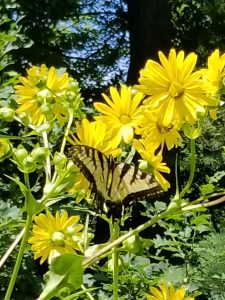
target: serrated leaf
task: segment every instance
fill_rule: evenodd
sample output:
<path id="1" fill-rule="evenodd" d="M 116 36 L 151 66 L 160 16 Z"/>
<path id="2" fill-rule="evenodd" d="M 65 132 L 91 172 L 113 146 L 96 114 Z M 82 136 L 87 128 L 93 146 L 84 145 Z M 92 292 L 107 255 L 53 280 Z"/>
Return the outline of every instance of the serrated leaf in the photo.
<path id="1" fill-rule="evenodd" d="M 205 196 L 210 194 L 214 192 L 215 188 L 213 184 L 209 183 L 210 184 L 205 184 L 200 187 L 200 191 L 202 196 Z"/>
<path id="2" fill-rule="evenodd" d="M 46 300 L 50 299 L 55 296 L 56 296 L 60 293 L 65 292 L 65 287 L 71 292 L 76 289 L 80 288 L 83 281 L 83 270 L 82 265 L 83 257 L 78 255 L 74 253 L 67 253 L 55 258 L 50 268 L 49 272 L 47 272 L 46 277 L 48 278 L 46 286 L 39 298 L 39 300 Z"/>
<path id="3" fill-rule="evenodd" d="M 13 181 L 19 186 L 21 191 L 23 194 L 25 198 L 27 213 L 32 216 L 38 213 L 44 209 L 44 206 L 36 200 L 30 190 L 21 182 L 18 179 L 10 177 L 11 176 L 5 175 L 7 177 Z"/>

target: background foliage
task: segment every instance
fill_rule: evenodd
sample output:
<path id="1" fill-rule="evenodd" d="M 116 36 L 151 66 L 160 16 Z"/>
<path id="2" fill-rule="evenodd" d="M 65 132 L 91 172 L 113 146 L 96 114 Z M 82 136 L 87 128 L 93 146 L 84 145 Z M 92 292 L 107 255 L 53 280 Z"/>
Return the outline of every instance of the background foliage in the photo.
<path id="1" fill-rule="evenodd" d="M 126 80 L 129 60 L 129 36 L 127 18 L 127 2 L 122 0 L 112 1 L 104 0 L 98 1 L 72 0 L 58 1 L 40 0 L 28 3 L 24 0 L 2 0 L 0 4 L 1 17 L 0 22 L 0 98 L 2 107 L 14 102 L 13 85 L 17 82 L 18 73 L 24 74 L 26 68 L 31 65 L 45 63 L 49 66 L 66 67 L 70 74 L 80 82 L 82 93 L 87 103 L 95 99 L 111 84 L 115 85 Z M 200 290 L 203 294 L 198 299 L 225 299 L 224 283 L 225 279 L 224 269 L 225 265 L 224 244 L 224 209 L 222 205 L 219 209 L 212 209 L 199 217 L 198 212 L 186 216 L 193 225 L 190 229 L 185 218 L 159 224 L 160 228 L 153 237 L 155 244 L 144 257 L 130 253 L 123 256 L 124 267 L 120 277 L 120 291 L 127 296 L 123 299 L 141 299 L 140 291 L 146 291 L 149 281 L 156 282 L 166 268 L 166 278 L 178 283 L 189 282 L 193 291 Z M 205 58 L 215 47 L 225 51 L 225 1 L 213 0 L 169 0 L 171 23 L 170 33 L 172 45 L 187 52 L 196 51 L 199 55 L 201 64 L 205 63 Z M 203 136 L 198 140 L 198 156 L 195 186 L 190 192 L 190 197 L 195 196 L 203 184 L 208 188 L 218 189 L 224 185 L 224 123 L 224 113 L 222 113 L 214 123 L 205 123 Z M 7 165 L 2 164 L 0 183 L 0 213 L 1 238 L 0 252 L 2 256 L 22 226 L 22 197 L 16 185 L 5 178 L 3 174 L 7 171 L 15 172 L 13 164 L 9 166 L 7 161 Z M 28 253 L 24 259 L 13 299 L 26 299 L 29 285 L 29 299 L 35 299 L 41 290 L 42 275 L 46 270 L 44 265 L 43 270 L 35 263 Z M 85 282 L 90 285 L 94 284 L 103 290 L 98 294 L 99 299 L 104 299 L 111 292 L 109 282 L 103 273 L 96 274 L 92 270 L 85 277 Z M 2 268 L 0 280 L 1 289 L 0 298 L 4 296 L 6 283 L 10 275 L 14 257 L 14 253 Z M 16 135 L 23 135 L 22 129 L 1 121 L 0 126 L 1 134 Z M 188 177 L 188 151 L 180 152 L 181 166 L 181 182 Z M 171 278 L 171 272 L 176 270 L 177 278 Z M 216 171 L 217 176 L 212 177 Z"/>

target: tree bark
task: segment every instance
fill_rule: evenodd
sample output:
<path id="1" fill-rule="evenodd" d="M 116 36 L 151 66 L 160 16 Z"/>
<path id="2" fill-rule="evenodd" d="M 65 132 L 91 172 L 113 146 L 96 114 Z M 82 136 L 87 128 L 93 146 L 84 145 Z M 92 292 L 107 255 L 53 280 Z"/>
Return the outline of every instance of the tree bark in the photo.
<path id="1" fill-rule="evenodd" d="M 157 51 L 161 50 L 167 53 L 170 47 L 170 17 L 168 4 L 168 0 L 127 0 L 128 6 L 128 23 L 130 35 L 130 65 L 128 73 L 127 84 L 133 84 L 137 83 L 138 78 L 140 69 L 144 67 L 146 60 L 150 58 L 153 59 L 158 59 Z"/>

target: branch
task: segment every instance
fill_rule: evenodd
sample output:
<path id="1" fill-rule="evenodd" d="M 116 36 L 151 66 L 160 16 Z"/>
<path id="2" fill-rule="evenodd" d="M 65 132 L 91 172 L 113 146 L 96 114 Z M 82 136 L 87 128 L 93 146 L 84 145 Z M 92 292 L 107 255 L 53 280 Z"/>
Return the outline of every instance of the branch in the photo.
<path id="1" fill-rule="evenodd" d="M 224 202 L 225 202 L 225 195 L 223 195 L 223 196 L 217 199 L 212 201 L 208 201 L 210 200 L 208 199 L 204 200 L 210 202 L 204 202 L 199 204 L 193 205 L 189 205 L 183 208 L 182 207 L 182 211 L 185 211 L 199 208 L 204 207 L 206 208 L 209 207 L 220 204 Z"/>

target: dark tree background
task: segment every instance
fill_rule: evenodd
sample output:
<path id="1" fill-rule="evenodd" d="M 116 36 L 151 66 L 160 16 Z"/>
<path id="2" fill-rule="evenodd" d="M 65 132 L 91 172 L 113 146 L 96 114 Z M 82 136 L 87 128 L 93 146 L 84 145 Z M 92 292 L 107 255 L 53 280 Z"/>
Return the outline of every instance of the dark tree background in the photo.
<path id="1" fill-rule="evenodd" d="M 158 60 L 158 56 L 157 52 L 161 50 L 168 52 L 171 45 L 170 30 L 170 17 L 168 1 L 164 0 L 159 1 L 157 0 L 128 0 L 128 27 L 130 35 L 130 63 L 127 81 L 129 84 L 133 84 L 137 83 L 137 79 L 139 76 L 139 70 L 144 67 L 146 60 L 149 58 Z"/>
<path id="2" fill-rule="evenodd" d="M 85 99 L 92 100 L 98 98 L 101 92 L 107 89 L 110 84 L 116 85 L 120 82 L 136 83 L 140 69 L 148 58 L 157 59 L 157 51 L 161 50 L 165 52 L 172 46 L 187 51 L 196 51 L 204 61 L 207 54 L 217 47 L 225 49 L 224 35 L 225 29 L 225 1 L 213 0 L 133 0 L 101 0 L 97 1 L 91 0 L 38 0 L 30 2 L 23 0 L 1 0 L 0 5 L 1 16 L 9 19 L 8 23 L 0 24 L 0 30 L 5 31 L 12 22 L 16 21 L 20 31 L 25 37 L 22 41 L 18 39 L 13 43 L 17 45 L 11 52 L 14 63 L 12 67 L 20 72 L 24 72 L 29 65 L 45 63 L 49 66 L 64 67 L 80 82 Z"/>

